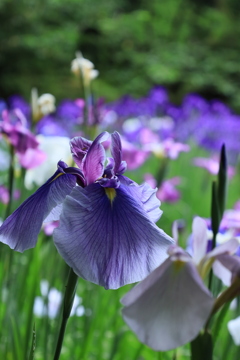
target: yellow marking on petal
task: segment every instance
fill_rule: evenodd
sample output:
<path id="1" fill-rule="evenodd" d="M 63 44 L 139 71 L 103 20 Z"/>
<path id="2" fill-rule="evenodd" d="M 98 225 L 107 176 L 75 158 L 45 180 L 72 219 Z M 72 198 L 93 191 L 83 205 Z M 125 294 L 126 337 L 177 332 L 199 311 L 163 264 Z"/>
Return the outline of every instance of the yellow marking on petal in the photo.
<path id="1" fill-rule="evenodd" d="M 116 190 L 113 188 L 105 188 L 105 190 L 106 194 L 110 201 L 112 203 L 114 199 L 116 196 Z"/>
<path id="2" fill-rule="evenodd" d="M 60 173 L 56 175 L 54 179 L 53 178 L 51 182 L 55 181 L 59 176 L 64 175 L 63 173 Z"/>
<path id="3" fill-rule="evenodd" d="M 178 272 L 183 268 L 186 263 L 186 262 L 179 260 L 175 260 L 174 262 L 173 260 L 174 272 Z"/>
<path id="4" fill-rule="evenodd" d="M 214 257 L 210 258 L 206 258 L 204 257 L 198 265 L 197 267 L 199 274 L 203 280 L 204 280 L 209 273 L 211 269 L 212 265 L 215 260 L 215 258 Z"/>

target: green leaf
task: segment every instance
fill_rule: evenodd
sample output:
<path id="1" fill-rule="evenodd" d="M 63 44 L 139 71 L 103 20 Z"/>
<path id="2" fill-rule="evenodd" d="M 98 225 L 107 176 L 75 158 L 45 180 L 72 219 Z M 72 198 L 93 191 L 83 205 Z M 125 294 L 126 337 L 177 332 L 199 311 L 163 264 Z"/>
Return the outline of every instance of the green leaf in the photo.
<path id="1" fill-rule="evenodd" d="M 217 191 L 218 199 L 218 203 L 220 215 L 221 218 L 224 212 L 226 200 L 227 190 L 227 160 L 225 146 L 223 143 L 221 150 L 220 161 L 220 165 L 218 175 L 218 186 Z"/>
<path id="2" fill-rule="evenodd" d="M 30 352 L 28 360 L 34 360 L 34 356 L 36 347 L 36 335 L 35 324 L 33 325 L 32 338 L 32 343 Z"/>
<path id="3" fill-rule="evenodd" d="M 208 332 L 203 332 L 205 333 L 200 333 L 191 343 L 191 360 L 212 360 L 213 358 L 213 350 L 212 337 L 210 333 Z"/>
<path id="4" fill-rule="evenodd" d="M 213 242 L 212 247 L 213 249 L 216 245 L 216 236 L 218 232 L 220 221 L 221 220 L 219 208 L 217 193 L 217 185 L 216 181 L 213 181 L 212 186 L 212 190 L 211 209 L 211 225 L 213 233 Z"/>

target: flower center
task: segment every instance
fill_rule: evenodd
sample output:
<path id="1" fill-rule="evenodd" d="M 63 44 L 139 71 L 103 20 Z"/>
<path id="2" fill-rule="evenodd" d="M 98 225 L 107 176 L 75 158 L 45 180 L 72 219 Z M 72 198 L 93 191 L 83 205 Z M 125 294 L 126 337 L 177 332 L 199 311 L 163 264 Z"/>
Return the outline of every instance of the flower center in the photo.
<path id="1" fill-rule="evenodd" d="M 111 203 L 112 203 L 114 199 L 116 196 L 116 190 L 113 188 L 104 188 L 105 190 L 105 192 Z"/>

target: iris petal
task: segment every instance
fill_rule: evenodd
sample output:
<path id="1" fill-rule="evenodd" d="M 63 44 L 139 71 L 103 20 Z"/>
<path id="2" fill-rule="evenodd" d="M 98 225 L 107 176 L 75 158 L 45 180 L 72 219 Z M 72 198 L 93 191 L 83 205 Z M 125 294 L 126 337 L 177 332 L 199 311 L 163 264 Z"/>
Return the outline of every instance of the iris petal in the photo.
<path id="1" fill-rule="evenodd" d="M 172 261 L 170 256 L 166 261 L 139 284 L 132 289 L 121 301 L 126 306 L 123 310 L 123 315 L 124 319 L 129 326 L 136 334 L 141 341 L 156 350 L 164 351 L 176 348 L 190 341 L 195 338 L 204 325 L 211 311 L 214 300 L 208 290 L 204 285 L 192 261 Z"/>
<path id="2" fill-rule="evenodd" d="M 98 184 L 93 184 L 84 188 L 76 187 L 63 203 L 63 210 L 60 219 L 60 225 L 54 232 L 54 240 L 59 253 L 78 275 L 92 282 L 108 288 L 115 289 L 126 284 L 142 280 L 167 257 L 166 251 L 173 240 L 152 222 L 143 207 L 139 205 L 139 201 L 134 199 L 127 191 L 126 187 L 121 185 L 118 189 L 112 189 L 117 193 L 112 197 L 108 197 L 107 192 Z"/>
<path id="3" fill-rule="evenodd" d="M 111 152 L 115 163 L 114 170 L 115 175 L 118 171 L 118 170 L 120 167 L 122 159 L 122 148 L 121 141 L 119 133 L 115 131 L 111 136 Z"/>
<path id="4" fill-rule="evenodd" d="M 208 240 L 207 233 L 207 227 L 206 223 L 203 219 L 199 217 L 195 217 L 193 221 L 192 227 L 193 241 L 193 257 L 196 264 L 198 264 L 205 255 L 207 251 L 207 244 Z"/>
<path id="5" fill-rule="evenodd" d="M 106 141 L 109 136 L 108 132 L 103 132 L 95 139 L 88 150 L 86 155 L 83 159 L 82 166 L 83 166 L 83 170 L 87 185 L 88 185 L 94 182 L 103 175 L 104 167 L 104 163 L 106 158 L 105 151 L 104 147 L 102 146 L 101 142 Z"/>
<path id="6" fill-rule="evenodd" d="M 6 219 L 0 228 L 0 241 L 6 244 L 11 248 L 17 251 L 22 252 L 35 246 L 43 222 L 53 208 L 57 207 L 58 204 L 62 203 L 67 194 L 71 192 L 76 183 L 76 178 L 74 175 L 66 174 L 61 174 L 60 170 L 57 170 L 55 174 L 31 196 L 16 210 Z"/>
<path id="7" fill-rule="evenodd" d="M 159 208 L 161 204 L 160 200 L 156 197 L 156 195 L 157 189 L 152 189 L 152 188 L 149 184 L 145 183 L 141 185 L 132 182 L 130 186 L 125 187 L 126 191 L 140 204 L 138 205 L 142 207 L 149 217 L 151 221 L 155 222 L 158 221 L 162 214 L 162 210 Z M 128 182 L 124 182 L 124 185 L 122 184 L 123 187 Z M 122 179 L 122 176 L 118 178 Z"/>
<path id="8" fill-rule="evenodd" d="M 74 137 L 70 142 L 70 146 L 72 155 L 75 162 L 81 170 L 82 166 L 82 161 L 84 157 L 89 149 L 92 143 L 93 142 L 82 137 Z"/>

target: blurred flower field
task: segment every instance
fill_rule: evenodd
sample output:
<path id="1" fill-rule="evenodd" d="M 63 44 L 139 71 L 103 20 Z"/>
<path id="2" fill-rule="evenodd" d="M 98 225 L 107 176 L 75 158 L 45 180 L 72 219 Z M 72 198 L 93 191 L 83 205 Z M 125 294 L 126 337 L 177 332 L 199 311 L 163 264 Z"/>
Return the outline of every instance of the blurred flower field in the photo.
<path id="1" fill-rule="evenodd" d="M 66 311 L 64 299 L 70 266 L 79 277 L 74 301 L 69 313 L 60 359 L 97 359 L 128 360 L 159 359 L 196 360 L 208 352 L 206 359 L 240 359 L 239 293 L 240 260 L 239 256 L 240 214 L 239 162 L 240 144 L 240 116 L 218 99 L 210 101 L 195 93 L 186 95 L 179 106 L 170 101 L 166 88 L 156 84 L 144 97 L 136 98 L 126 95 L 113 102 L 94 97 L 94 79 L 100 75 L 91 62 L 78 53 L 71 69 L 79 79 L 79 98 L 59 101 L 51 93 L 39 95 L 36 89 L 32 89 L 31 104 L 19 95 L 13 95 L 0 101 L 0 164 L 0 216 L 2 225 L 0 229 L 0 285 L 1 289 L 0 312 L 0 353 L 3 360 L 35 359 L 39 360 L 58 359 L 55 349 L 58 342 L 62 313 Z M 176 266 L 178 270 L 173 282 L 165 281 L 165 275 Z M 95 238 L 104 240 L 91 247 L 91 233 L 96 230 Z M 102 191 L 105 203 L 95 200 L 94 192 Z M 205 335 L 210 337 L 212 345 L 200 343 Z M 169 343 L 162 338 L 174 329 L 174 335 L 168 337 Z M 111 214 L 121 194 L 123 201 Z M 163 314 L 164 320 L 157 322 L 158 314 Z M 92 205 L 95 214 L 88 217 Z M 132 284 L 142 280 L 135 289 Z M 187 271 L 183 274 L 179 271 L 181 267 Z M 147 288 L 152 295 L 149 302 Z M 111 207 L 104 207 L 107 200 Z M 174 308 L 174 316 L 168 311 Z M 147 320 L 141 317 L 145 312 Z"/>

